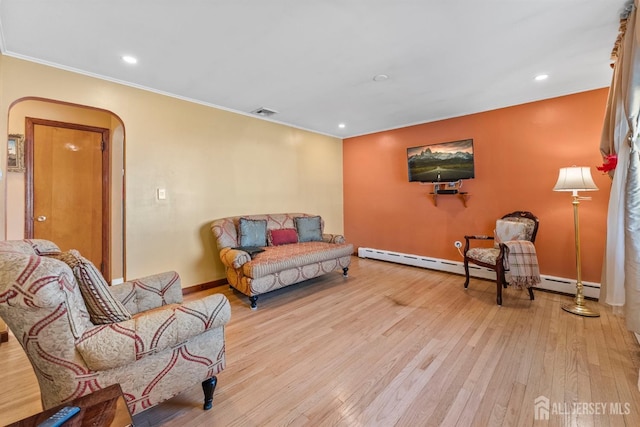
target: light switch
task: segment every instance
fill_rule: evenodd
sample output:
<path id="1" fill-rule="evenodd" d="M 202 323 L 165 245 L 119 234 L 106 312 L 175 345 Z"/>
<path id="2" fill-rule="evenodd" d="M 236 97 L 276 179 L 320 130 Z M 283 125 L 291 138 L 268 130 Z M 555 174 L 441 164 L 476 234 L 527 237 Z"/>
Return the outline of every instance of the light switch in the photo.
<path id="1" fill-rule="evenodd" d="M 157 191 L 157 196 L 158 200 L 165 200 L 166 198 L 166 189 L 164 188 L 158 188 Z"/>

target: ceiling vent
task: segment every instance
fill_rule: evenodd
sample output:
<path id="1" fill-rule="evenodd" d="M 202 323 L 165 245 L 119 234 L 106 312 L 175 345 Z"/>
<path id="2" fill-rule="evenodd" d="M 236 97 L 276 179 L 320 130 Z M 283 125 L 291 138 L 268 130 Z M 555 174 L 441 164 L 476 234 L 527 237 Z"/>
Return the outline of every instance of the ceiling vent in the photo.
<path id="1" fill-rule="evenodd" d="M 255 110 L 251 111 L 252 114 L 255 114 L 264 117 L 269 117 L 274 115 L 278 113 L 278 112 L 272 109 L 262 107 Z"/>

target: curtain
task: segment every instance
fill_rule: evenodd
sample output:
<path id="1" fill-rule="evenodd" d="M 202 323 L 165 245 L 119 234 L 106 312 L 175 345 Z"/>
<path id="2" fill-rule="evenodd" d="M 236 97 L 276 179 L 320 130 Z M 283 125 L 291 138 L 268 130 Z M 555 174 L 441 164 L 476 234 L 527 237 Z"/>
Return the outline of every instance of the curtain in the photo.
<path id="1" fill-rule="evenodd" d="M 602 155 L 616 154 L 618 163 L 612 174 L 612 186 L 610 194 L 607 223 L 607 237 L 603 270 L 601 297 L 604 296 L 604 302 L 624 311 L 626 325 L 629 330 L 640 333 L 640 164 L 638 139 L 640 106 L 640 29 L 636 25 L 639 0 L 635 0 L 627 5 L 621 21 L 620 34 L 613 53 L 615 64 L 609 95 L 600 148 Z"/>

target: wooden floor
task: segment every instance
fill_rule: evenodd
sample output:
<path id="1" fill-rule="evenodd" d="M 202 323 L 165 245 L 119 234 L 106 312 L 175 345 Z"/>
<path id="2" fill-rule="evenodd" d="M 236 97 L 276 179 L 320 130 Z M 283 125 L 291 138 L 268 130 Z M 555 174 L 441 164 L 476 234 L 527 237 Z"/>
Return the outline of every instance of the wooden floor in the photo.
<path id="1" fill-rule="evenodd" d="M 461 276 L 354 257 L 349 279 L 336 273 L 260 297 L 258 311 L 248 309 L 248 300 L 224 286 L 213 290 L 227 294 L 232 306 L 232 318 L 226 329 L 227 368 L 219 376 L 212 411 L 202 411 L 202 392 L 199 384 L 178 396 L 135 417 L 136 425 L 145 426 L 380 426 L 527 426 L 531 425 L 574 426 L 640 426 L 640 394 L 637 385 L 640 362 L 640 346 L 619 317 L 615 317 L 607 307 L 600 305 L 601 318 L 584 318 L 564 312 L 560 306 L 571 297 L 538 291 L 532 302 L 525 291 L 506 289 L 501 308 L 495 304 L 495 283 L 473 279 L 465 292 Z M 35 376 L 14 337 L 10 336 L 10 342 L 0 345 L 0 424 L 6 424 L 40 411 L 39 394 Z M 534 400 L 548 398 L 549 421 L 534 421 Z"/>

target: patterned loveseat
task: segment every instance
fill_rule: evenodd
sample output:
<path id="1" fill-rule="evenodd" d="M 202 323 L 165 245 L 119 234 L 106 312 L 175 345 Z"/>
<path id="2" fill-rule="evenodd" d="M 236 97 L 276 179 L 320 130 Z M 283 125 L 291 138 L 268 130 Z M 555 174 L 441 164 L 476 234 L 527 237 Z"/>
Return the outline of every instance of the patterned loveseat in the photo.
<path id="1" fill-rule="evenodd" d="M 109 287 L 94 266 L 75 251 L 62 253 L 56 245 L 46 240 L 0 241 L 0 315 L 20 342 L 33 367 L 39 383 L 43 408 L 47 409 L 116 383 L 120 384 L 131 413 L 135 414 L 202 382 L 205 394 L 205 409 L 211 408 L 217 373 L 225 368 L 224 326 L 230 318 L 230 307 L 225 295 L 216 294 L 183 303 L 180 280 L 176 272 L 168 272 Z M 102 278 L 102 284 L 87 288 L 87 282 L 96 283 Z"/>
<path id="2" fill-rule="evenodd" d="M 344 236 L 335 234 L 324 234 L 324 223 L 320 217 L 301 213 L 284 213 L 280 214 L 250 215 L 230 217 L 214 220 L 210 226 L 216 239 L 220 257 L 225 267 L 228 284 L 250 298 L 252 309 L 256 309 L 258 295 L 328 273 L 341 268 L 346 278 L 354 245 L 345 243 Z M 247 231 L 252 235 L 251 243 L 257 243 L 250 248 L 260 247 L 260 252 L 253 254 L 243 241 L 247 234 L 242 231 L 245 224 L 252 224 Z"/>

